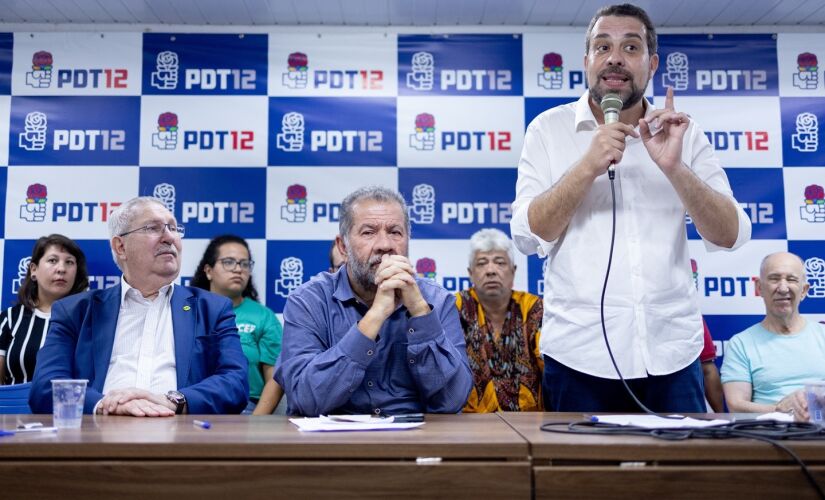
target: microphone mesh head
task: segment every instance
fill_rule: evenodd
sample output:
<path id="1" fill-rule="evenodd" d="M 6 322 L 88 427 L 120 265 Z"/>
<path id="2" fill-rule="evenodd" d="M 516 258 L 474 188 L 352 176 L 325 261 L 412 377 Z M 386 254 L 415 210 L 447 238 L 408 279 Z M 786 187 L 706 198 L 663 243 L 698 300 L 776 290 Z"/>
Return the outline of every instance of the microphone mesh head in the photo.
<path id="1" fill-rule="evenodd" d="M 617 113 L 620 112 L 623 106 L 623 102 L 620 96 L 616 94 L 611 93 L 605 95 L 602 99 L 600 105 L 602 111 L 606 113 L 610 111 L 613 111 Z"/>

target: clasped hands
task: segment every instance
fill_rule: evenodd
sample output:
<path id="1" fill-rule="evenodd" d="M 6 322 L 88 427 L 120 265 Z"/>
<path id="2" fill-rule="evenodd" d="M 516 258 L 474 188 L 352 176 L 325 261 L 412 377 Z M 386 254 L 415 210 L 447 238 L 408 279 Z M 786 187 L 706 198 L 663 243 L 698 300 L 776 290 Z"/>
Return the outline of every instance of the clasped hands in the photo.
<path id="1" fill-rule="evenodd" d="M 406 307 L 412 317 L 421 316 L 430 312 L 430 307 L 423 298 L 415 280 L 415 271 L 407 257 L 400 255 L 394 255 L 384 254 L 375 274 L 375 283 L 377 288 L 370 311 L 374 310 L 385 319 L 392 314 L 400 302 Z"/>
<path id="2" fill-rule="evenodd" d="M 175 407 L 164 395 L 137 388 L 115 389 L 107 393 L 99 403 L 97 407 L 97 412 L 106 415 L 121 415 L 143 417 L 166 417 L 175 415 Z"/>

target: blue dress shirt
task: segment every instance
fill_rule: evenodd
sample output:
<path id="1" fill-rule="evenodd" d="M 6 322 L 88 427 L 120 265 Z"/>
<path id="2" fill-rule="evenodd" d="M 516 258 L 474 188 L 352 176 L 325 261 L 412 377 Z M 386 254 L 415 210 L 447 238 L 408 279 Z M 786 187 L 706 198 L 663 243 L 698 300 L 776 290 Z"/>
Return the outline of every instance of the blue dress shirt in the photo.
<path id="1" fill-rule="evenodd" d="M 361 333 L 357 324 L 369 308 L 355 297 L 348 279 L 345 265 L 336 274 L 321 273 L 289 295 L 283 314 L 284 321 L 282 351 L 275 372 L 275 379 L 286 391 L 289 413 L 310 416 L 325 414 L 360 414 L 391 415 L 414 412 L 439 413 L 458 413 L 463 406 L 471 389 L 472 377 L 467 358 L 465 344 L 453 295 L 431 280 L 415 279 L 423 297 L 431 307 L 431 313 L 418 317 L 410 317 L 405 307 L 401 304 L 383 324 L 375 341 Z"/>

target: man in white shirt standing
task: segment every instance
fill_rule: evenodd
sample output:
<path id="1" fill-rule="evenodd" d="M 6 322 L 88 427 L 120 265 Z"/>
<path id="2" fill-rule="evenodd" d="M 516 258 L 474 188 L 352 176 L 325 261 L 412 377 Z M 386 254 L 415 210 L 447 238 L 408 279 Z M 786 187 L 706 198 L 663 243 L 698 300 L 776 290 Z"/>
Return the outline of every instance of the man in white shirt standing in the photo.
<path id="1" fill-rule="evenodd" d="M 179 273 L 184 229 L 165 206 L 155 198 L 141 197 L 127 201 L 108 216 L 113 258 L 124 274 L 120 285 L 104 290 L 95 290 L 73 296 L 53 304 L 51 324 L 45 344 L 40 351 L 29 402 L 34 413 L 52 412 L 51 380 L 63 378 L 89 379 L 83 412 L 139 416 L 171 416 L 177 413 L 239 413 L 246 405 L 248 389 L 246 358 L 242 351 L 231 302 L 227 299 L 203 290 L 173 284 Z"/>
<path id="2" fill-rule="evenodd" d="M 601 290 L 608 262 L 612 224 L 612 196 L 607 167 L 615 164 L 616 242 L 605 300 L 606 330 L 618 367 L 642 402 L 655 411 L 701 412 L 705 411 L 699 355 L 703 345 L 703 327 L 689 266 L 684 214 L 689 213 L 708 250 L 736 249 L 750 239 L 751 223 L 733 197 L 727 178 L 703 132 L 683 113 L 675 112 L 672 89 L 668 90 L 664 108 L 655 110 L 643 94 L 658 65 L 655 29 L 644 10 L 628 4 L 601 8 L 592 19 L 586 35 L 584 63 L 590 89 L 577 102 L 544 111 L 528 127 L 519 166 L 511 229 L 514 242 L 522 252 L 547 257 L 541 350 L 545 359 L 544 388 L 545 409 L 556 411 L 640 411 L 620 383 L 603 339 L 600 315 Z M 620 95 L 623 104 L 617 123 L 605 124 L 600 102 L 609 93 Z"/>

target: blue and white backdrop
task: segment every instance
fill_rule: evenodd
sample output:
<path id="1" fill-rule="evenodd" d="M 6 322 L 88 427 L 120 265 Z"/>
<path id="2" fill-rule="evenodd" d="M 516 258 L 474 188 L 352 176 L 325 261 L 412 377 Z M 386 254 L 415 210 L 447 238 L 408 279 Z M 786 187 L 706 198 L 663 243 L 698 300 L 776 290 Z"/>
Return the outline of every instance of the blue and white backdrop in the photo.
<path id="1" fill-rule="evenodd" d="M 419 272 L 453 290 L 467 287 L 467 238 L 480 227 L 497 227 L 508 232 L 518 159 L 526 125 L 544 109 L 579 98 L 584 89 L 582 33 L 436 34 L 432 35 L 338 32 L 316 34 L 0 33 L 0 166 L 0 254 L 3 264 L 0 300 L 5 307 L 13 302 L 35 238 L 55 231 L 77 239 L 88 256 L 92 288 L 109 287 L 120 280 L 108 249 L 106 222 L 112 209 L 136 194 L 159 197 L 186 227 L 182 280 L 188 282 L 209 238 L 228 231 L 249 239 L 257 265 L 253 275 L 268 306 L 281 313 L 288 293 L 327 267 L 327 252 L 337 227 L 341 199 L 355 188 L 372 182 L 400 190 L 410 205 L 413 230 L 410 255 Z M 764 309 L 754 284 L 760 259 L 769 252 L 788 249 L 805 259 L 811 290 L 802 311 L 825 320 L 825 146 L 819 142 L 820 121 L 825 123 L 825 75 L 818 62 L 825 57 L 825 34 L 660 35 L 660 68 L 647 93 L 656 103 L 669 85 L 676 89 L 676 105 L 700 123 L 725 166 L 734 191 L 753 222 L 753 240 L 737 252 L 706 254 L 689 219 L 686 225 L 703 310 L 716 340 L 722 341 L 761 318 Z M 541 294 L 541 260 L 519 256 L 516 287 Z"/>

